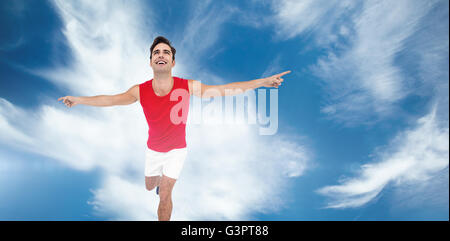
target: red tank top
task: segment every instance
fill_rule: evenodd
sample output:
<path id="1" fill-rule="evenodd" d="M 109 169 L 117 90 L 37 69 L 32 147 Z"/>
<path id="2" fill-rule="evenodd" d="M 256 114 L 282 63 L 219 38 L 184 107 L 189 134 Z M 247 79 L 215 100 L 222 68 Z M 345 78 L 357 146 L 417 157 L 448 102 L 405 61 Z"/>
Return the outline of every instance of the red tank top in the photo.
<path id="1" fill-rule="evenodd" d="M 185 130 L 189 106 L 189 97 L 188 80 L 176 77 L 172 77 L 174 81 L 172 90 L 166 96 L 157 96 L 153 89 L 152 83 L 153 79 L 145 82 L 139 85 L 140 97 L 140 102 L 144 112 L 149 128 L 147 145 L 149 149 L 160 152 L 167 152 L 173 149 L 184 148 L 186 146 Z"/>

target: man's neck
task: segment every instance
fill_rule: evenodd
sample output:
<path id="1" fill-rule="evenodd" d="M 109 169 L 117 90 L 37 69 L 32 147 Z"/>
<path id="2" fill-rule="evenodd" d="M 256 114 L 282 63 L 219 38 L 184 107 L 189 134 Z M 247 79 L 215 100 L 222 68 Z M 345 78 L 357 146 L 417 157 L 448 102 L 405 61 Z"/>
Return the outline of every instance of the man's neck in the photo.
<path id="1" fill-rule="evenodd" d="M 154 73 L 154 76 L 153 80 L 156 86 L 161 89 L 170 88 L 172 84 L 173 80 L 171 72 L 167 73 Z"/>

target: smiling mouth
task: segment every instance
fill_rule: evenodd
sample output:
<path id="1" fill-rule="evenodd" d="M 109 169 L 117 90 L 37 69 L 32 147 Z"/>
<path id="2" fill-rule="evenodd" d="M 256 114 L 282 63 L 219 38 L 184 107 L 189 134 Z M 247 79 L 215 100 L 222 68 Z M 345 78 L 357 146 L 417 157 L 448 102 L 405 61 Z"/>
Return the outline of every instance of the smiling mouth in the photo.
<path id="1" fill-rule="evenodd" d="M 156 64 L 159 65 L 165 65 L 167 62 L 160 60 L 162 61 L 157 61 Z"/>

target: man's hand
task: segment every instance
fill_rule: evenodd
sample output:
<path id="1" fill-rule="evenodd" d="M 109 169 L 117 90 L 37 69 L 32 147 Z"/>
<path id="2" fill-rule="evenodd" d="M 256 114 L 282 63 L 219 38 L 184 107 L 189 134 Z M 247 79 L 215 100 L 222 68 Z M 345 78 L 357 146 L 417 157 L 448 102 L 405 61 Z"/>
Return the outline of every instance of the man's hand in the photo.
<path id="1" fill-rule="evenodd" d="M 292 71 L 285 71 L 285 72 L 268 77 L 264 78 L 263 85 L 265 87 L 273 87 L 278 88 L 281 84 L 283 82 L 283 78 L 280 78 L 283 76 L 290 73 Z"/>
<path id="2" fill-rule="evenodd" d="M 72 107 L 78 104 L 79 104 L 77 97 L 69 96 L 64 96 L 66 97 L 61 97 L 57 100 L 60 101 L 62 100 L 64 104 L 68 107 Z"/>

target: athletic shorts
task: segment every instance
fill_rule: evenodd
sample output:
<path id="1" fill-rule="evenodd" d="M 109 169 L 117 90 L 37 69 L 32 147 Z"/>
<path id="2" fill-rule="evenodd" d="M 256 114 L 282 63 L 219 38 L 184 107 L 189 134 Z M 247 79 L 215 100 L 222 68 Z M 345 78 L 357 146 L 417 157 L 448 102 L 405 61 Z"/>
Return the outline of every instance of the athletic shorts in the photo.
<path id="1" fill-rule="evenodd" d="M 158 152 L 147 148 L 146 152 L 145 171 L 145 176 L 159 176 L 164 175 L 174 179 L 178 179 L 180 173 L 187 155 L 187 147 L 179 149 L 174 149 L 167 152 Z"/>

